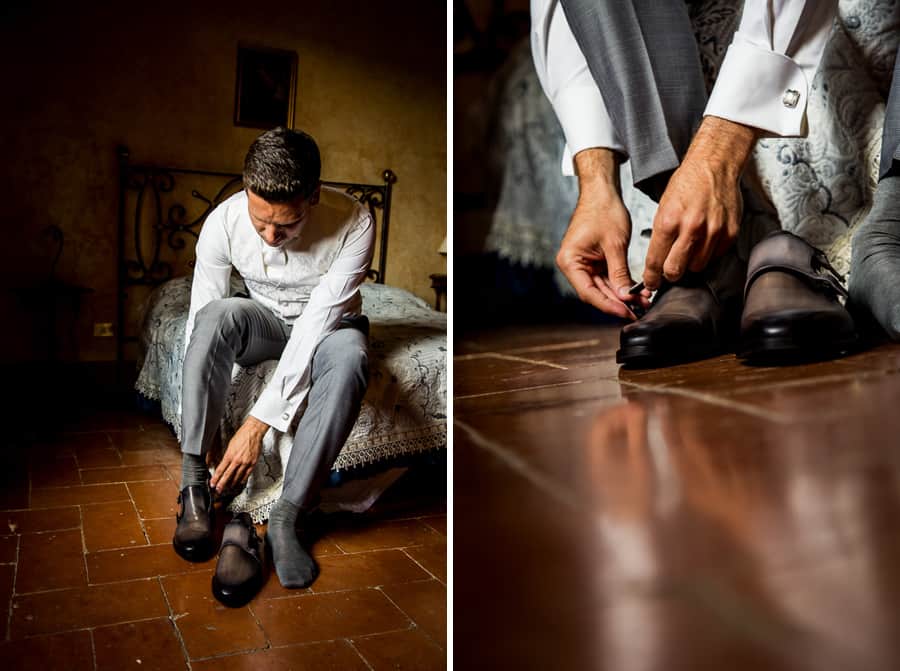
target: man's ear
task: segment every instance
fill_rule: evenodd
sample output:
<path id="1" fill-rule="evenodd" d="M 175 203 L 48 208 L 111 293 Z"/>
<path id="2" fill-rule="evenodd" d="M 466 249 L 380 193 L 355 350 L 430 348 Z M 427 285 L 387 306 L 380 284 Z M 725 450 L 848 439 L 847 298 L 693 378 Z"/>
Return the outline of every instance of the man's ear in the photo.
<path id="1" fill-rule="evenodd" d="M 308 202 L 312 205 L 316 205 L 319 203 L 321 192 L 321 182 L 319 182 L 311 195 Z"/>

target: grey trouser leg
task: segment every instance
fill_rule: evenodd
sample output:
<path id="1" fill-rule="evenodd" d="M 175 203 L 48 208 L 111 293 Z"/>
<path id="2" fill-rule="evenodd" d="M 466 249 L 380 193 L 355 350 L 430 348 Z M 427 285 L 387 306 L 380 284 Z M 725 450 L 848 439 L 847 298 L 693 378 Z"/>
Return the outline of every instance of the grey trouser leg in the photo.
<path id="1" fill-rule="evenodd" d="M 182 451 L 202 456 L 206 454 L 222 419 L 225 399 L 230 388 L 233 363 L 248 366 L 280 357 L 290 336 L 290 330 L 262 306 L 247 298 L 229 298 L 212 302 L 198 312 L 184 364 L 182 406 Z M 341 328 L 320 341 L 313 357 L 307 407 L 300 421 L 284 476 L 284 498 L 301 507 L 313 500 L 356 422 L 368 379 L 367 339 L 368 321 L 363 317 L 342 323 Z"/>
<path id="2" fill-rule="evenodd" d="M 312 507 L 320 489 L 358 417 L 361 403 L 366 391 L 368 378 L 367 334 L 348 324 L 323 339 L 318 346 L 312 361 L 311 385 L 307 399 L 307 407 L 299 422 L 289 460 L 285 471 L 282 497 L 302 509 Z"/>
<path id="3" fill-rule="evenodd" d="M 656 201 L 660 198 L 671 173 L 680 163 L 701 120 L 708 99 L 697 47 L 685 0 L 560 0 L 568 22 L 600 89 L 614 125 L 630 157 L 635 185 Z"/>
<path id="4" fill-rule="evenodd" d="M 190 343 L 185 356 L 182 385 L 182 452 L 205 456 L 219 427 L 223 415 L 226 396 L 230 388 L 233 365 L 251 366 L 266 360 L 279 358 L 290 335 L 284 325 L 267 310 L 249 298 L 232 297 L 211 302 L 197 313 Z"/>
<path id="5" fill-rule="evenodd" d="M 898 47 L 897 56 L 895 60 L 890 91 L 886 106 L 882 142 L 882 148 L 879 177 L 883 178 L 900 159 L 900 47 Z"/>

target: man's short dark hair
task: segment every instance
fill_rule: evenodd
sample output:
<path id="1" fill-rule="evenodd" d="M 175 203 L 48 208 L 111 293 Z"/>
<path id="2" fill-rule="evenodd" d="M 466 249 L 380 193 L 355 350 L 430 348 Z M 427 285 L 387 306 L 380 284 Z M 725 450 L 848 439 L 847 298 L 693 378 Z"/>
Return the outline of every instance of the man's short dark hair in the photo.
<path id="1" fill-rule="evenodd" d="M 320 154 L 316 143 L 311 136 L 301 131 L 290 130 L 284 127 L 277 127 L 262 134 L 251 144 L 245 159 L 243 174 L 244 186 L 266 201 L 275 202 L 288 202 L 300 197 L 307 198 L 312 195 L 319 183 L 321 168 Z"/>

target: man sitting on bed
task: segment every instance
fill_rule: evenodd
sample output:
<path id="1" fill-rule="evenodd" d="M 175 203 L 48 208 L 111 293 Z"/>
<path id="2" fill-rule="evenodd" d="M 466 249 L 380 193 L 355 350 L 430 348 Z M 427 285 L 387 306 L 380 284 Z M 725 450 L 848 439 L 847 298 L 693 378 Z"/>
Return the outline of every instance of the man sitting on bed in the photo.
<path id="1" fill-rule="evenodd" d="M 222 493 L 246 483 L 260 455 L 264 435 L 269 429 L 286 432 L 305 402 L 284 476 L 282 495 L 270 511 L 266 538 L 281 585 L 292 589 L 308 586 L 318 574 L 315 562 L 300 545 L 295 527 L 299 515 L 316 504 L 318 491 L 356 421 L 367 383 L 367 319 L 362 315 L 359 288 L 371 265 L 375 231 L 371 213 L 351 197 L 320 185 L 320 154 L 314 139 L 304 133 L 278 127 L 259 136 L 247 152 L 243 173 L 244 190 L 227 199 L 208 216 L 197 243 L 183 374 L 182 421 L 183 474 L 179 517 L 172 545 L 180 555 L 191 561 L 204 561 L 213 552 L 212 491 Z M 249 516 L 243 514 L 227 525 L 214 581 L 216 596 L 232 606 L 253 597 L 245 588 L 261 579 L 257 541 Z M 232 439 L 210 480 L 205 458 L 221 421 L 234 363 L 247 367 L 271 359 L 279 359 L 275 374 Z M 233 267 L 244 278 L 250 297 L 229 297 L 229 280 Z"/>

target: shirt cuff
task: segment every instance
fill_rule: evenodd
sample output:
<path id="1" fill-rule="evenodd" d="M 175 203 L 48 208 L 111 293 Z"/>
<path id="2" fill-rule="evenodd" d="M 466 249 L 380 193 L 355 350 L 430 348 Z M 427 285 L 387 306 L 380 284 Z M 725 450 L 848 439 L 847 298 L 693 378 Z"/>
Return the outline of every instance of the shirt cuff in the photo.
<path id="1" fill-rule="evenodd" d="M 791 58 L 748 41 L 739 34 L 735 34 L 734 40 L 729 47 L 704 113 L 760 129 L 768 134 L 779 136 L 805 136 L 807 132 L 806 113 L 808 98 L 808 83 L 801 67 Z"/>
<path id="2" fill-rule="evenodd" d="M 624 148 L 618 139 L 601 94 L 595 86 L 579 86 L 560 89 L 553 101 L 553 107 L 561 125 L 566 139 L 566 146 L 563 154 L 562 167 L 563 175 L 570 176 L 575 175 L 573 157 L 580 151 L 590 148 L 608 148 L 624 154 Z"/>
<path id="3" fill-rule="evenodd" d="M 290 403 L 284 400 L 279 393 L 271 389 L 271 382 L 263 391 L 251 410 L 250 415 L 264 422 L 273 428 L 283 433 L 287 432 L 295 413 L 295 408 L 291 407 Z"/>

